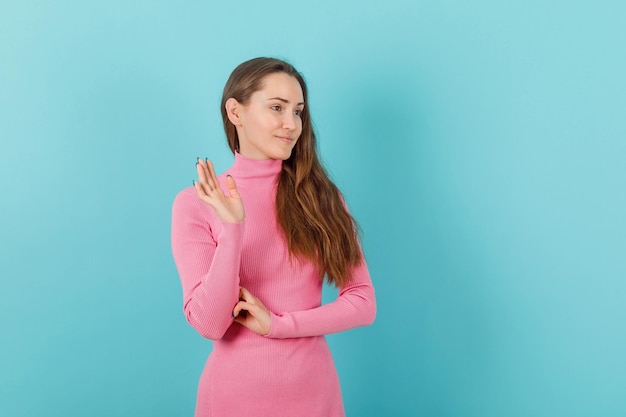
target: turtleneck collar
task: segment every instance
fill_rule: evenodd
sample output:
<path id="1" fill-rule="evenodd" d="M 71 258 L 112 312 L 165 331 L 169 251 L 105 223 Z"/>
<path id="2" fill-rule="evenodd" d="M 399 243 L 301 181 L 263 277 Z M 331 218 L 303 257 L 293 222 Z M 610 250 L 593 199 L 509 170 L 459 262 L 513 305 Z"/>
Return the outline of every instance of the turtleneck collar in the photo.
<path id="1" fill-rule="evenodd" d="M 267 159 L 263 160 L 248 158 L 235 151 L 235 160 L 233 166 L 228 170 L 228 174 L 232 175 L 238 185 L 265 186 L 272 186 L 276 184 L 278 176 L 282 168 L 282 160 Z"/>

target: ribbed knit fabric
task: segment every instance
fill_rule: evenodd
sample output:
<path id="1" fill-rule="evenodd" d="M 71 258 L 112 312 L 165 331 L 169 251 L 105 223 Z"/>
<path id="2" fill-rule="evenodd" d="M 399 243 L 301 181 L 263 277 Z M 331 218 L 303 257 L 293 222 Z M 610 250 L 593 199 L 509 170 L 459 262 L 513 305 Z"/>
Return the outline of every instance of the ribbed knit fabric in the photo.
<path id="1" fill-rule="evenodd" d="M 286 242 L 277 222 L 275 203 L 278 175 L 282 166 L 281 160 L 252 160 L 236 154 L 234 165 L 218 178 L 224 190 L 226 173 L 234 178 L 245 207 L 246 217 L 242 223 L 225 223 L 220 221 L 213 209 L 198 198 L 192 186 L 178 193 L 173 206 L 172 233 L 172 250 L 182 283 L 185 318 L 201 335 L 214 341 L 214 348 L 209 357 L 199 383 L 195 417 L 336 417 L 345 416 L 338 378 L 324 335 L 372 323 L 375 316 L 375 295 L 367 267 L 364 263 L 354 269 L 354 279 L 340 291 L 335 301 L 321 306 L 322 284 L 317 270 L 312 263 L 289 258 Z M 232 320 L 232 310 L 238 299 L 240 284 L 259 298 L 271 312 L 271 330 L 267 336 L 260 336 Z"/>

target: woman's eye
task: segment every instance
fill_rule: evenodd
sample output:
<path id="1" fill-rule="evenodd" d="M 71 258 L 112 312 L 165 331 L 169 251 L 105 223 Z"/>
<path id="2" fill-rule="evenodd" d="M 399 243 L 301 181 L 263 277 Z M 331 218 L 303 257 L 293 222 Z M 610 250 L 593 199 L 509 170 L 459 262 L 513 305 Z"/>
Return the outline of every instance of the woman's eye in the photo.
<path id="1" fill-rule="evenodd" d="M 297 110 L 295 110 L 294 113 L 296 116 L 302 116 L 303 110 L 299 109 Z"/>
<path id="2" fill-rule="evenodd" d="M 270 108 L 275 111 L 279 111 L 281 110 L 281 106 L 279 105 L 274 105 Z"/>

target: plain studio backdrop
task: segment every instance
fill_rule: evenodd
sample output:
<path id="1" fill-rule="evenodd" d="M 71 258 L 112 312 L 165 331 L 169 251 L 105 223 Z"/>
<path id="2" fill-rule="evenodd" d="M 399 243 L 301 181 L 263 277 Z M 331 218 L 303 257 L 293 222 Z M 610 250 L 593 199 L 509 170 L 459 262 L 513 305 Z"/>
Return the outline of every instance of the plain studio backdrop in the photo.
<path id="1" fill-rule="evenodd" d="M 234 66 L 257 55 L 288 58 L 306 77 L 322 158 L 363 229 L 363 242 L 378 297 L 378 318 L 373 326 L 328 336 L 342 383 L 347 414 L 352 417 L 407 416 L 493 417 L 626 416 L 626 62 L 624 1 L 348 1 L 276 2 L 22 0 L 1 2 L 0 21 L 0 416 L 190 416 L 193 412 L 197 382 L 211 345 L 186 324 L 182 311 L 182 294 L 169 243 L 171 204 L 176 193 L 193 182 L 196 156 L 212 158 L 220 172 L 231 164 L 218 112 L 221 89 Z"/>

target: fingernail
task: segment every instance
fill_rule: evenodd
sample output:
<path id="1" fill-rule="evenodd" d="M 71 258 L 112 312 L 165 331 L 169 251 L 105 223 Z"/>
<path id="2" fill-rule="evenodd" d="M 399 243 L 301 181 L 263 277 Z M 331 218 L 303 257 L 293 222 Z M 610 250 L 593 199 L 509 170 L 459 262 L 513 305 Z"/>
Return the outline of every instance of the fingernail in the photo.
<path id="1" fill-rule="evenodd" d="M 233 311 L 231 314 L 232 318 L 236 317 L 235 316 Z"/>
<path id="2" fill-rule="evenodd" d="M 227 174 L 227 177 L 231 177 L 231 178 L 233 177 L 229 174 Z"/>
<path id="3" fill-rule="evenodd" d="M 195 180 L 193 180 L 192 183 L 195 188 Z"/>

